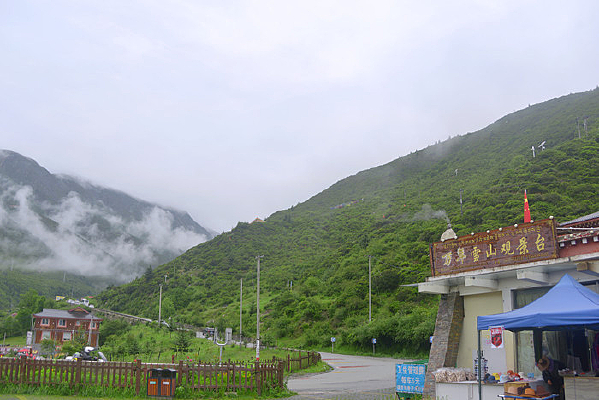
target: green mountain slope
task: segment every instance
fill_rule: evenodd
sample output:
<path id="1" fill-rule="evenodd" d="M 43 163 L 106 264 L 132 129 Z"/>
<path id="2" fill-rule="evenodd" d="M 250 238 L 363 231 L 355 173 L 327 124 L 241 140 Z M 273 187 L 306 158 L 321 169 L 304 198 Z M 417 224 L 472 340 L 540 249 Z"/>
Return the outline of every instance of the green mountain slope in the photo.
<path id="1" fill-rule="evenodd" d="M 377 346 L 384 352 L 406 351 L 415 353 L 426 349 L 435 321 L 437 300 L 434 296 L 417 294 L 415 289 L 400 285 L 421 281 L 430 274 L 428 247 L 431 242 L 438 241 L 449 219 L 458 235 L 512 224 L 523 220 L 523 190 L 527 189 L 533 220 L 552 216 L 564 220 L 599 210 L 599 93 L 598 89 L 551 100 L 508 115 L 479 131 L 450 139 L 342 180 L 307 201 L 287 210 L 274 213 L 265 222 L 239 223 L 233 230 L 191 249 L 176 259 L 124 286 L 110 288 L 99 296 L 106 307 L 155 318 L 158 312 L 158 284 L 164 284 L 163 316 L 197 325 L 227 326 L 239 331 L 239 291 L 241 278 L 244 286 L 243 332 L 250 336 L 256 331 L 256 256 L 261 254 L 261 306 L 263 339 L 301 346 L 328 346 L 331 336 L 336 336 L 340 345 L 368 349 L 372 337 L 377 337 Z M 372 322 L 368 323 L 368 257 L 372 260 Z M 586 118 L 588 130 L 578 135 L 577 119 Z M 535 146 L 536 158 L 532 156 L 531 146 Z M 460 190 L 464 204 L 460 208 Z M 545 140 L 545 150 L 538 146 Z"/>
<path id="2" fill-rule="evenodd" d="M 7 312 L 15 312 L 19 304 L 20 297 L 33 288 L 39 295 L 53 300 L 57 296 L 67 296 L 76 299 L 86 296 L 95 295 L 112 283 L 113 285 L 116 280 L 108 278 L 88 277 L 81 275 L 56 271 L 46 272 L 32 271 L 15 268 L 0 268 L 0 313 Z"/>

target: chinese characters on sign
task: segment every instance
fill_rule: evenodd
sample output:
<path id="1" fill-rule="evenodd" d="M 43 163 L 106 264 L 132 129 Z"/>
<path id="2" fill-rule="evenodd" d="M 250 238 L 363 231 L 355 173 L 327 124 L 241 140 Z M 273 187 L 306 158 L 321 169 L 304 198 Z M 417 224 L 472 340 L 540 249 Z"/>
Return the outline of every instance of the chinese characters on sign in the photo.
<path id="1" fill-rule="evenodd" d="M 426 369 L 425 365 L 421 364 L 396 364 L 396 392 L 401 393 L 423 393 Z"/>
<path id="2" fill-rule="evenodd" d="M 431 245 L 431 254 L 432 276 L 453 274 L 468 271 L 543 260 L 557 257 L 557 252 L 555 228 L 555 222 L 551 219 L 528 223 L 518 226 L 508 227 L 453 239 L 442 242 L 436 242 Z"/>

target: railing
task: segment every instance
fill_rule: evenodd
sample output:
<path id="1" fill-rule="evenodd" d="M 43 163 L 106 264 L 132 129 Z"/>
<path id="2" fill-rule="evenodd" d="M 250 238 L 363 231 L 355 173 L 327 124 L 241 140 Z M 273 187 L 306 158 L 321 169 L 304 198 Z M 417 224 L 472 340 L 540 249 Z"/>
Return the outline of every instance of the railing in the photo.
<path id="1" fill-rule="evenodd" d="M 304 351 L 305 352 L 299 351 L 297 357 L 292 357 L 289 353 L 286 360 L 286 372 L 292 372 L 304 369 L 317 364 L 321 359 L 321 357 L 319 353 Z"/>
<path id="2" fill-rule="evenodd" d="M 139 359 L 135 362 L 99 362 L 81 361 L 16 359 L 0 358 L 0 383 L 21 384 L 39 386 L 68 384 L 72 389 L 80 385 L 135 389 L 137 396 L 145 386 L 151 370 L 157 368 L 177 370 L 176 382 L 178 387 L 183 383 L 185 387 L 195 390 L 219 390 L 236 391 L 245 389 L 254 390 L 259 394 L 267 387 L 284 388 L 284 373 L 306 368 L 320 361 L 320 354 L 310 352 L 299 352 L 298 358 L 289 356 L 284 360 L 274 358 L 270 361 L 250 362 L 228 362 L 217 364 L 206 364 L 201 362 L 191 364 L 181 361 L 177 364 L 153 364 L 142 363 Z"/>

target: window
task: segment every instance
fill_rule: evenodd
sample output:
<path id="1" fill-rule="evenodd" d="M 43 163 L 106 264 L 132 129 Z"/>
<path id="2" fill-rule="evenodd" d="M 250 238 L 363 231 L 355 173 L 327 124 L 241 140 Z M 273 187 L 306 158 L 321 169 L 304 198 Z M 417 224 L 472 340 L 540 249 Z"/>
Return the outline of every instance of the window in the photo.
<path id="1" fill-rule="evenodd" d="M 46 326 L 50 325 L 49 324 L 49 319 L 47 318 L 42 318 L 41 323 L 41 325 Z"/>
<path id="2" fill-rule="evenodd" d="M 58 322 L 58 326 L 61 327 L 66 327 L 66 320 L 64 319 L 59 319 Z"/>
<path id="3" fill-rule="evenodd" d="M 62 339 L 63 341 L 67 341 L 71 340 L 72 337 L 72 333 L 70 332 L 63 332 Z"/>
<path id="4" fill-rule="evenodd" d="M 97 329 L 98 327 L 98 322 L 92 322 L 92 329 Z"/>
<path id="5" fill-rule="evenodd" d="M 51 331 L 42 331 L 42 335 L 41 338 L 42 340 L 47 339 L 51 339 Z"/>

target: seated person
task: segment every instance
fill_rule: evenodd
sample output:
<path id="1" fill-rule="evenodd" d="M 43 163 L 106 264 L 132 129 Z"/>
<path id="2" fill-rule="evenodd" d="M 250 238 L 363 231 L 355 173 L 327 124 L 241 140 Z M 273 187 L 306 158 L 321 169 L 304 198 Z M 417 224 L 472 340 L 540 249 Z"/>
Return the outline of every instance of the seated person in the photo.
<path id="1" fill-rule="evenodd" d="M 556 360 L 554 360 L 544 355 L 537 363 L 537 367 L 542 373 L 543 379 L 547 384 L 551 393 L 560 395 L 559 399 L 561 400 L 565 399 L 564 392 L 564 380 L 562 376 L 560 376 L 558 371 L 567 368 L 563 362 Z"/>

